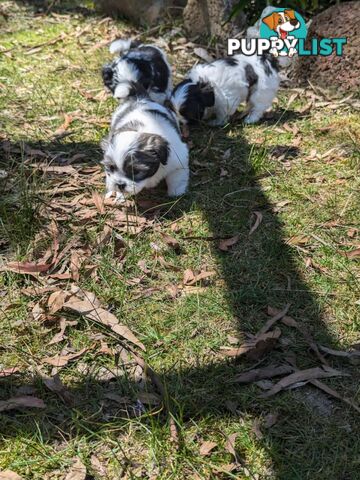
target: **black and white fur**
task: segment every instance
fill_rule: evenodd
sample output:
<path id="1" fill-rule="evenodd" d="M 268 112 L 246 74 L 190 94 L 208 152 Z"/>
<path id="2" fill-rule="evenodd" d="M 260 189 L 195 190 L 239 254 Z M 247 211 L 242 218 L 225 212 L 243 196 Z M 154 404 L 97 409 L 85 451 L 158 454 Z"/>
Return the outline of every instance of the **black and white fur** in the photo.
<path id="1" fill-rule="evenodd" d="M 224 125 L 235 112 L 240 104 L 246 102 L 247 106 L 247 114 L 244 121 L 249 124 L 259 121 L 265 112 L 271 105 L 279 87 L 279 78 L 277 60 L 271 55 L 267 54 L 262 56 L 251 56 L 239 55 L 217 60 L 208 64 L 199 64 L 192 68 L 188 73 L 185 80 L 175 87 L 172 93 L 171 102 L 173 107 L 182 123 L 190 123 L 197 120 L 207 120 L 216 117 L 208 122 L 212 125 Z"/>
<path id="2" fill-rule="evenodd" d="M 139 193 L 143 188 L 154 188 L 161 180 L 166 179 L 168 196 L 179 196 L 186 192 L 188 185 L 189 174 L 187 145 L 181 139 L 178 121 L 174 113 L 163 106 L 151 100 L 145 92 L 127 100 L 119 106 L 112 116 L 110 134 L 102 143 L 104 154 L 103 163 L 105 167 L 107 197 L 115 193 L 118 202 L 124 201 L 126 196 Z M 134 84 L 130 87 L 139 92 L 140 87 Z"/>
<path id="3" fill-rule="evenodd" d="M 164 52 L 158 47 L 151 45 L 144 45 L 129 39 L 125 40 L 120 39 L 111 43 L 110 48 L 110 52 L 120 54 L 119 58 L 110 63 L 103 66 L 102 74 L 104 85 L 109 88 L 115 98 L 122 100 L 137 93 L 133 91 L 133 84 L 140 84 L 147 91 L 150 98 L 156 102 L 163 104 L 167 98 L 171 95 L 172 85 L 172 78 L 171 69 Z"/>

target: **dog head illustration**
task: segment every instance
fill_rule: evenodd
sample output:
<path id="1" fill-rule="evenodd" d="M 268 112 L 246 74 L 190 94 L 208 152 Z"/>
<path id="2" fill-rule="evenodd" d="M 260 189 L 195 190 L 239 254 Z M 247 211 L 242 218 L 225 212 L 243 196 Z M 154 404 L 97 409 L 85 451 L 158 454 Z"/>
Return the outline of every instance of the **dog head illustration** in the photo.
<path id="1" fill-rule="evenodd" d="M 295 15 L 295 11 L 290 9 L 279 12 L 274 12 L 270 15 L 264 18 L 263 17 L 263 22 L 272 30 L 276 32 L 279 38 L 283 40 L 287 37 L 290 32 L 299 28 L 300 24 Z"/>

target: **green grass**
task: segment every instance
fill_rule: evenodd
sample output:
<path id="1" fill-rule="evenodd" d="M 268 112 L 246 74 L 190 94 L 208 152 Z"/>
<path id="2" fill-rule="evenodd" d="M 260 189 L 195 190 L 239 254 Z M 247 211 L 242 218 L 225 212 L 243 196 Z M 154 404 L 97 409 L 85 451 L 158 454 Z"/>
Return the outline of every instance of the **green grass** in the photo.
<path id="1" fill-rule="evenodd" d="M 77 249 L 93 249 L 88 262 L 97 265 L 97 278 L 80 269 L 79 286 L 95 295 L 146 344 L 146 359 L 161 376 L 167 390 L 180 437 L 179 450 L 169 440 L 169 416 L 155 407 L 136 417 L 105 399 L 106 393 L 115 392 L 136 402 L 141 384 L 133 367 L 123 367 L 117 339 L 107 331 L 70 313 L 66 317 L 79 322 L 66 330 L 67 338 L 58 344 L 48 346 L 59 324 L 35 320 L 30 313 L 37 302 L 45 302 L 48 295 L 26 296 L 23 289 L 38 284 L 35 279 L 8 272 L 1 272 L 0 367 L 19 366 L 23 375 L 1 380 L 1 401 L 23 392 L 24 385 L 46 402 L 46 409 L 0 412 L 0 470 L 11 469 L 28 479 L 62 478 L 76 456 L 82 459 L 91 478 L 105 478 L 95 470 L 91 459 L 95 455 L 107 469 L 109 478 L 206 479 L 224 478 L 297 480 L 360 479 L 359 415 L 345 404 L 325 396 L 309 386 L 281 393 L 270 399 L 261 399 L 259 387 L 231 384 L 232 376 L 257 362 L 225 360 L 218 348 L 229 344 L 228 335 L 244 339 L 265 324 L 267 305 L 279 308 L 291 302 L 290 315 L 306 326 L 319 344 L 342 350 L 359 341 L 359 286 L 357 261 L 343 255 L 359 243 L 359 130 L 358 113 L 346 103 L 334 108 L 316 105 L 306 114 L 300 112 L 314 92 L 305 90 L 287 107 L 293 91 L 281 90 L 273 119 L 245 128 L 239 120 L 219 130 L 200 126 L 191 132 L 191 181 L 189 194 L 175 202 L 166 198 L 161 188 L 144 197 L 157 201 L 153 226 L 136 235 L 121 232 L 128 245 L 122 259 L 115 255 L 115 238 L 102 248 L 93 247 L 108 215 L 104 214 L 82 227 L 72 209 L 58 223 L 61 248 L 78 235 Z M 132 26 L 111 20 L 100 23 L 101 18 L 90 10 L 68 9 L 64 3 L 49 16 L 37 15 L 31 7 L 13 1 L 0 3 L 0 8 L 11 15 L 1 20 L 0 104 L 1 140 L 8 143 L 0 151 L 0 168 L 9 174 L 0 184 L 0 261 L 40 258 L 50 243 L 47 230 L 50 220 L 42 211 L 50 202 L 71 201 L 81 192 L 88 197 L 95 188 L 103 192 L 103 178 L 89 183 L 84 173 L 74 182 L 82 188 L 65 196 L 54 195 L 55 184 L 71 182 L 71 177 L 45 176 L 35 166 L 42 158 L 29 159 L 26 147 L 47 152 L 47 159 L 68 159 L 81 152 L 83 165 L 96 165 L 101 158 L 99 141 L 106 133 L 115 102 L 104 95 L 99 70 L 109 56 L 102 40 L 136 32 Z M 50 375 L 51 369 L 41 359 L 57 354 L 65 346 L 78 350 L 86 346 L 90 351 L 61 370 L 59 375 L 74 397 L 71 407 L 44 386 L 35 368 Z M 282 326 L 282 342 L 262 361 L 265 366 L 295 355 L 298 367 L 305 368 L 320 364 L 298 332 Z M 358 365 L 354 361 L 329 357 L 330 364 L 350 375 L 323 381 L 347 397 L 360 402 Z M 187 268 L 217 272 L 201 291 L 172 299 L 166 288 L 171 284 L 180 284 Z M 228 474 L 225 467 L 234 460 L 226 448 L 226 436 L 237 432 L 236 449 L 242 466 Z M 254 422 L 272 412 L 279 415 L 277 423 L 269 429 L 262 428 L 263 438 L 258 440 L 253 431 Z M 217 240 L 204 240 L 197 237 L 224 237 L 239 234 L 241 238 L 230 253 L 219 252 Z M 170 56 L 180 74 L 194 62 L 191 50 Z M 124 373 L 109 383 L 99 379 L 100 373 L 119 364 Z M 96 355 L 98 333 L 117 353 L 110 355 Z M 162 232 L 177 237 L 181 247 L 180 255 L 165 245 Z M 63 139 L 53 135 L 63 122 L 65 113 L 74 118 Z M 202 457 L 198 450 L 205 439 L 219 444 L 208 457 Z M 161 247 L 161 256 L 178 271 L 159 264 L 151 244 Z M 258 229 L 249 237 L 256 210 L 264 217 Z M 33 47 L 56 38 L 63 33 L 65 38 L 32 51 Z M 144 260 L 152 274 L 144 275 L 137 262 Z M 306 236 L 306 243 L 286 243 L 293 237 Z M 69 289 L 74 281 L 66 280 L 56 284 Z M 149 296 L 142 295 L 148 288 L 158 289 Z"/>

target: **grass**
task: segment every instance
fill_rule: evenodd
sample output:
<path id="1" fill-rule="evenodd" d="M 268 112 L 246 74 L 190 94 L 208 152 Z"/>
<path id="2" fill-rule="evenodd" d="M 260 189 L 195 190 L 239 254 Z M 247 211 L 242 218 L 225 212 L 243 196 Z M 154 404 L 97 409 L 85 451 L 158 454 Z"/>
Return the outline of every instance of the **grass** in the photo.
<path id="1" fill-rule="evenodd" d="M 272 118 L 252 127 L 236 122 L 221 129 L 196 128 L 191 134 L 191 186 L 187 196 L 170 202 L 159 188 L 148 197 L 157 202 L 152 226 L 137 235 L 121 232 L 128 245 L 123 259 L 114 254 L 115 240 L 99 248 L 94 246 L 107 218 L 105 213 L 85 226 L 77 222 L 74 207 L 57 215 L 61 247 L 78 235 L 77 250 L 90 250 L 89 263 L 97 265 L 95 277 L 80 269 L 79 286 L 93 293 L 133 330 L 146 347 L 146 359 L 162 378 L 169 395 L 180 438 L 179 450 L 169 440 L 169 418 L 155 408 L 148 408 L 138 417 L 104 399 L 109 391 L 136 401 L 143 381 L 139 372 L 127 369 L 110 382 L 101 380 L 104 370 L 123 364 L 117 338 L 82 317 L 67 315 L 78 324 L 68 328 L 61 344 L 48 345 L 59 324 L 33 319 L 33 306 L 46 300 L 46 295 L 25 295 L 24 289 L 36 285 L 35 279 L 5 271 L 0 278 L 2 341 L 0 367 L 18 366 L 24 374 L 1 379 L 1 400 L 29 391 L 46 401 L 46 410 L 9 411 L 0 414 L 0 469 L 12 469 L 28 479 L 63 478 L 76 456 L 87 466 L 89 478 L 106 478 L 98 471 L 94 457 L 106 469 L 108 478 L 209 479 L 219 478 L 298 479 L 359 479 L 360 445 L 357 412 L 309 386 L 280 393 L 270 399 L 261 399 L 258 386 L 231 384 L 234 374 L 254 366 L 250 360 L 228 361 L 219 353 L 220 346 L 229 345 L 228 335 L 243 338 L 258 331 L 267 319 L 266 306 L 281 307 L 290 302 L 290 315 L 307 327 L 319 344 L 344 350 L 359 341 L 359 290 L 357 261 L 343 255 L 358 246 L 359 134 L 358 114 L 349 103 L 336 104 L 336 99 L 324 105 L 322 91 L 305 90 L 281 90 Z M 0 2 L 0 9 L 10 15 L 7 20 L 1 18 L 0 114 L 3 145 L 0 167 L 9 175 L 0 183 L 0 252 L 3 263 L 11 259 L 38 259 L 49 244 L 47 228 L 50 220 L 42 211 L 51 201 L 56 205 L 75 199 L 79 191 L 56 196 L 54 186 L 75 183 L 88 198 L 94 189 L 103 190 L 103 180 L 80 173 L 80 177 L 45 176 L 35 167 L 43 158 L 31 159 L 26 148 L 43 150 L 53 162 L 83 153 L 82 166 L 95 166 L 101 158 L 99 141 L 106 133 L 115 102 L 103 93 L 99 69 L 108 57 L 104 39 L 137 33 L 131 26 L 111 20 L 102 21 L 91 9 L 68 9 L 66 4 L 48 16 L 38 15 L 31 6 L 11 1 Z M 75 399 L 73 406 L 66 406 L 58 396 L 44 387 L 37 370 L 50 374 L 51 369 L 42 362 L 45 357 L 57 354 L 65 346 L 77 351 L 86 346 L 90 351 L 60 371 L 60 377 Z M 278 347 L 265 358 L 263 366 L 295 357 L 299 369 L 319 364 L 301 335 L 292 329 L 282 327 L 283 335 Z M 350 399 L 360 402 L 358 366 L 354 360 L 328 358 L 331 365 L 350 375 L 324 381 Z M 201 290 L 172 299 L 166 287 L 181 283 L 184 270 L 217 272 Z M 195 61 L 190 49 L 169 54 L 178 76 Z M 228 254 L 219 251 L 216 240 L 204 240 L 199 237 L 225 237 L 237 234 L 241 239 Z M 229 473 L 227 466 L 234 460 L 226 448 L 226 437 L 234 433 L 241 467 Z M 271 413 L 278 414 L 278 421 L 269 430 L 262 426 L 262 439 L 255 436 L 253 423 Z M 94 355 L 95 334 L 101 334 L 115 355 Z M 164 244 L 163 232 L 176 237 L 181 247 L 180 255 Z M 74 117 L 63 139 L 54 134 L 64 121 L 64 113 Z M 202 441 L 215 441 L 217 446 L 208 457 L 198 453 Z M 249 237 L 255 210 L 264 216 L 258 229 Z M 153 245 L 161 249 L 161 256 L 177 270 L 159 264 Z M 143 274 L 138 261 L 143 260 L 151 274 Z M 56 284 L 68 289 L 74 281 L 65 280 Z M 307 113 L 300 113 L 311 99 L 315 103 Z M 299 95 L 288 105 L 294 93 Z"/>

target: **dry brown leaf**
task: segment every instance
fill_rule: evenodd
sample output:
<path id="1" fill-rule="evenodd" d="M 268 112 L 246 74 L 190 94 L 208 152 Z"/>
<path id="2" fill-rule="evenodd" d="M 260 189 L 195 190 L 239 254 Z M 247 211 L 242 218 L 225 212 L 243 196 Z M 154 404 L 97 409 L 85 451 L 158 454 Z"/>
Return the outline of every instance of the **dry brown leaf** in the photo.
<path id="1" fill-rule="evenodd" d="M 274 348 L 277 340 L 281 335 L 281 331 L 279 328 L 275 328 L 273 331 L 267 332 L 245 342 L 237 348 L 226 349 L 222 349 L 222 353 L 227 356 L 232 357 L 239 357 L 246 354 L 249 359 L 253 360 L 257 360 Z"/>
<path id="2" fill-rule="evenodd" d="M 74 462 L 67 474 L 64 480 L 85 480 L 86 476 L 86 468 L 85 466 L 78 457 L 77 457 Z"/>
<path id="3" fill-rule="evenodd" d="M 54 337 L 49 341 L 48 345 L 52 345 L 61 342 L 65 337 L 64 333 L 68 324 L 65 318 L 61 318 L 60 321 L 60 331 L 54 335 Z"/>
<path id="4" fill-rule="evenodd" d="M 342 396 L 335 390 L 330 387 L 322 382 L 316 379 L 310 382 L 310 383 L 323 391 L 331 396 L 344 402 L 353 408 L 359 413 L 360 413 L 360 407 L 352 400 Z"/>
<path id="5" fill-rule="evenodd" d="M 235 447 L 236 438 L 238 437 L 238 433 L 233 433 L 226 438 L 225 448 L 234 458 L 237 463 L 238 463 L 238 457 L 236 452 Z"/>
<path id="6" fill-rule="evenodd" d="M 224 239 L 219 242 L 218 248 L 222 251 L 226 252 L 228 251 L 239 241 L 240 235 L 236 235 L 230 238 Z"/>
<path id="7" fill-rule="evenodd" d="M 141 349 L 145 350 L 145 346 L 137 338 L 127 326 L 120 324 L 116 316 L 104 309 L 95 305 L 95 304 L 87 299 L 82 300 L 78 297 L 74 296 L 64 304 L 64 308 L 66 308 L 81 314 L 88 318 L 111 328 L 112 331 L 141 348 Z"/>
<path id="8" fill-rule="evenodd" d="M 9 368 L 0 368 L 0 378 L 2 378 L 7 377 L 19 372 L 21 370 L 17 367 L 13 367 Z"/>
<path id="9" fill-rule="evenodd" d="M 183 281 L 184 285 L 192 286 L 193 285 L 200 281 L 211 277 L 215 275 L 217 273 L 214 271 L 202 271 L 198 274 L 195 275 L 191 270 L 186 270 L 184 273 Z"/>
<path id="10" fill-rule="evenodd" d="M 304 337 L 306 341 L 310 347 L 314 352 L 323 365 L 328 365 L 328 363 L 324 357 L 319 350 L 316 343 L 310 334 L 302 324 L 300 325 L 296 320 L 289 316 L 286 315 L 281 318 L 282 323 L 290 327 L 296 328 Z M 281 313 L 278 309 L 268 306 L 267 310 L 269 315 L 273 315 L 275 316 Z"/>
<path id="11" fill-rule="evenodd" d="M 97 236 L 96 243 L 97 247 L 103 246 L 109 243 L 112 237 L 112 233 L 113 231 L 111 227 L 107 225 L 106 224 L 103 230 L 98 237 Z"/>
<path id="12" fill-rule="evenodd" d="M 72 249 L 71 253 L 70 262 L 70 268 L 72 279 L 76 282 L 78 282 L 80 278 L 79 271 L 79 269 L 81 265 L 81 260 L 79 255 L 77 251 Z"/>
<path id="13" fill-rule="evenodd" d="M 157 395 L 154 393 L 143 391 L 139 391 L 137 394 L 137 399 L 142 403 L 146 405 L 148 405 L 155 406 L 160 404 L 161 402 L 161 398 Z"/>
<path id="14" fill-rule="evenodd" d="M 285 316 L 288 311 L 290 307 L 290 304 L 286 304 L 286 305 L 283 310 L 279 311 L 276 311 L 276 314 L 274 314 L 273 318 L 269 319 L 265 324 L 259 331 L 256 336 L 260 335 L 267 332 L 276 322 L 280 320 Z"/>
<path id="15" fill-rule="evenodd" d="M 347 351 L 343 351 L 331 349 L 327 347 L 320 345 L 319 348 L 324 352 L 330 355 L 341 357 L 351 358 L 352 357 L 360 356 L 360 352 L 359 350 Z"/>
<path id="16" fill-rule="evenodd" d="M 47 304 L 49 313 L 54 314 L 62 308 L 68 295 L 68 293 L 62 290 L 57 290 L 52 293 L 49 297 Z"/>
<path id="17" fill-rule="evenodd" d="M 251 228 L 249 232 L 249 236 L 253 234 L 257 229 L 261 223 L 263 218 L 263 214 L 262 213 L 258 211 L 254 211 L 254 216 L 255 214 L 256 218 L 254 225 Z"/>
<path id="18" fill-rule="evenodd" d="M 165 233 L 161 233 L 163 241 L 170 247 L 178 254 L 181 252 L 181 248 L 179 243 L 178 240 L 171 236 Z"/>
<path id="19" fill-rule="evenodd" d="M 60 377 L 56 374 L 52 377 L 47 377 L 42 375 L 42 380 L 46 387 L 51 391 L 55 393 L 66 403 L 70 405 L 72 405 L 74 401 L 74 398 L 70 391 L 69 391 L 61 381 Z"/>
<path id="20" fill-rule="evenodd" d="M 84 348 L 79 351 L 71 354 L 69 354 L 63 355 L 59 354 L 52 357 L 45 357 L 41 362 L 49 364 L 55 367 L 62 367 L 66 365 L 71 361 L 76 359 L 80 357 L 88 351 L 88 348 Z"/>
<path id="21" fill-rule="evenodd" d="M 276 412 L 275 414 L 269 413 L 264 418 L 264 426 L 267 430 L 268 429 L 270 428 L 277 423 L 279 416 Z"/>
<path id="22" fill-rule="evenodd" d="M 290 373 L 295 369 L 289 365 L 281 365 L 279 366 L 270 366 L 257 369 L 253 369 L 238 375 L 234 378 L 234 382 L 239 383 L 251 383 L 259 380 L 272 378 L 278 376 L 284 375 Z"/>
<path id="23" fill-rule="evenodd" d="M 4 471 L 0 471 L 0 480 L 23 480 L 23 477 L 22 477 L 16 473 L 10 470 L 6 470 Z"/>
<path id="24" fill-rule="evenodd" d="M 360 248 L 358 248 L 351 251 L 343 253 L 347 258 L 351 259 L 356 258 L 360 256 Z"/>
<path id="25" fill-rule="evenodd" d="M 64 120 L 63 124 L 61 124 L 59 128 L 54 132 L 54 136 L 61 136 L 66 132 L 73 120 L 73 118 L 72 116 L 65 113 L 64 116 Z"/>
<path id="26" fill-rule="evenodd" d="M 7 400 L 0 401 L 0 412 L 14 409 L 31 408 L 45 408 L 46 406 L 42 399 L 36 397 L 30 396 L 26 396 L 13 397 Z"/>
<path id="27" fill-rule="evenodd" d="M 305 245 L 309 243 L 311 239 L 310 238 L 310 237 L 304 235 L 300 235 L 298 236 L 293 236 L 288 239 L 286 243 L 290 245 Z"/>
<path id="28" fill-rule="evenodd" d="M 92 455 L 90 458 L 90 463 L 93 470 L 100 478 L 107 478 L 108 475 L 107 468 L 99 459 L 96 455 Z"/>
<path id="29" fill-rule="evenodd" d="M 335 376 L 344 376 L 349 375 L 326 366 L 322 367 L 323 368 L 318 367 L 302 370 L 297 371 L 287 376 L 282 379 L 277 383 L 269 390 L 262 395 L 263 399 L 274 395 L 296 383 L 303 382 L 307 382 L 311 380 L 315 380 L 321 378 L 327 378 Z"/>
<path id="30" fill-rule="evenodd" d="M 252 430 L 258 440 L 262 440 L 264 436 L 264 435 L 261 430 L 261 420 L 258 418 L 257 417 L 254 421 L 252 426 Z"/>
<path id="31" fill-rule="evenodd" d="M 177 450 L 179 447 L 179 437 L 177 427 L 174 419 L 171 415 L 169 420 L 170 430 L 170 440 L 174 445 Z"/>
<path id="32" fill-rule="evenodd" d="M 105 212 L 105 208 L 104 203 L 105 199 L 104 198 L 98 191 L 94 191 L 92 194 L 92 201 L 95 206 L 100 214 L 104 214 Z"/>
<path id="33" fill-rule="evenodd" d="M 218 446 L 216 442 L 210 441 L 205 441 L 201 444 L 199 452 L 201 456 L 205 456 L 209 455 L 212 450 Z"/>
<path id="34" fill-rule="evenodd" d="M 47 263 L 45 264 L 41 263 L 37 264 L 33 262 L 20 262 L 14 261 L 12 262 L 8 262 L 1 270 L 16 272 L 14 273 L 24 274 L 43 273 L 49 270 L 52 265 Z"/>

